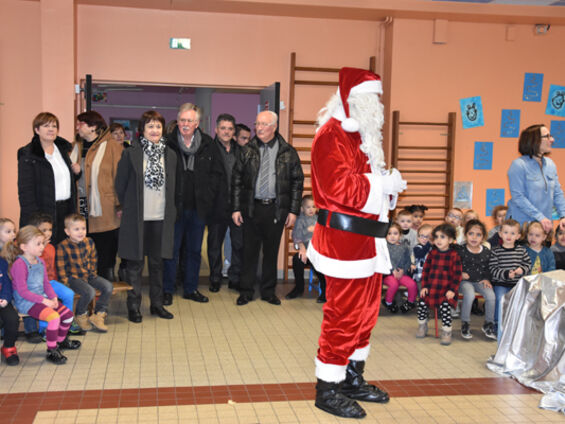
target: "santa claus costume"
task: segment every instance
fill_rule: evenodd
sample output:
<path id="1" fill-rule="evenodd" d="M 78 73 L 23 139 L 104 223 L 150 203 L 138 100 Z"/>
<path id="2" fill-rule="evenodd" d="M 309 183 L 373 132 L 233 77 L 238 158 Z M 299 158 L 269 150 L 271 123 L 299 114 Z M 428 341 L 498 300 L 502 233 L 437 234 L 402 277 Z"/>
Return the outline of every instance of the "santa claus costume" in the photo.
<path id="1" fill-rule="evenodd" d="M 376 323 L 379 311 L 382 273 L 388 273 L 391 267 L 385 238 L 388 227 L 388 212 L 395 207 L 398 193 L 405 189 L 406 184 L 397 170 L 386 171 L 382 146 L 383 108 L 379 98 L 382 88 L 379 76 L 365 69 L 344 68 L 340 70 L 338 92 L 320 113 L 319 126 L 312 147 L 311 177 L 314 199 L 320 213 L 307 254 L 314 267 L 326 275 L 327 302 L 322 309 L 324 313 L 316 365 L 317 387 L 316 406 L 332 414 L 345 417 L 362 418 L 366 413 L 356 401 L 387 402 L 389 398 L 387 393 L 366 382 L 363 377 L 365 362 L 369 354 L 371 332 Z"/>

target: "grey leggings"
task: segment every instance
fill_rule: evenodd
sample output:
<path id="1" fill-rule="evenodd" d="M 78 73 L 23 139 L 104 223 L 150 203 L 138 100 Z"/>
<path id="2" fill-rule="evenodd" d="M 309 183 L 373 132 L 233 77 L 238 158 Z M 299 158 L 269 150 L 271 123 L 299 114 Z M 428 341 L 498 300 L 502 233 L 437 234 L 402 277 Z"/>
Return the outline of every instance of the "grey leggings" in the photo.
<path id="1" fill-rule="evenodd" d="M 459 288 L 459 293 L 463 295 L 463 298 L 461 306 L 461 321 L 470 322 L 470 315 L 473 302 L 475 298 L 475 293 L 482 295 L 485 301 L 485 321 L 490 323 L 494 322 L 495 295 L 493 288 L 487 288 L 482 284 L 478 282 L 462 281 Z"/>

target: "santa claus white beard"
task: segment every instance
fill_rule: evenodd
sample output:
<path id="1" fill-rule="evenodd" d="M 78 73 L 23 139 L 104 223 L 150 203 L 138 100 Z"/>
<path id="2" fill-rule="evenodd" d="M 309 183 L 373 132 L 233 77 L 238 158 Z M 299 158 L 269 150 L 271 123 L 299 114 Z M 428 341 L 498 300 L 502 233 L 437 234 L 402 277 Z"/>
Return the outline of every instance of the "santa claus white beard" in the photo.
<path id="1" fill-rule="evenodd" d="M 350 110 L 350 116 L 359 122 L 359 132 L 361 136 L 362 142 L 360 149 L 367 155 L 369 163 L 373 172 L 379 172 L 385 168 L 384 155 L 382 147 L 382 128 L 384 121 L 384 107 L 375 93 L 360 93 L 358 94 L 350 94 L 348 103 Z M 318 114 L 318 127 L 323 126 L 339 109 L 343 110 L 340 95 L 334 94 L 325 106 Z"/>
<path id="2" fill-rule="evenodd" d="M 348 100 L 350 111 L 350 116 L 354 119 L 359 122 L 359 132 L 361 136 L 362 142 L 360 149 L 368 156 L 372 171 L 377 172 L 385 169 L 384 153 L 382 147 L 382 127 L 384 123 L 384 107 L 380 100 L 379 96 L 373 93 L 361 93 L 350 95 Z"/>

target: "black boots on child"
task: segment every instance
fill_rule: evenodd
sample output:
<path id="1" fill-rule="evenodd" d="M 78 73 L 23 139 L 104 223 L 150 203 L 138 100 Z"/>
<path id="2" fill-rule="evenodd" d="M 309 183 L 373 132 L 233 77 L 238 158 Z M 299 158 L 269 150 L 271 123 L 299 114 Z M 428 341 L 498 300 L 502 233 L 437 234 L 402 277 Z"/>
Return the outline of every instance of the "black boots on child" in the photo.
<path id="1" fill-rule="evenodd" d="M 331 383 L 318 379 L 316 387 L 316 397 L 315 406 L 333 415 L 349 418 L 362 418 L 366 416 L 365 410 L 355 401 L 362 401 L 380 403 L 385 403 L 389 401 L 389 397 L 386 392 L 366 382 L 363 376 L 365 361 L 350 361 L 346 370 L 346 380 L 340 383 Z"/>

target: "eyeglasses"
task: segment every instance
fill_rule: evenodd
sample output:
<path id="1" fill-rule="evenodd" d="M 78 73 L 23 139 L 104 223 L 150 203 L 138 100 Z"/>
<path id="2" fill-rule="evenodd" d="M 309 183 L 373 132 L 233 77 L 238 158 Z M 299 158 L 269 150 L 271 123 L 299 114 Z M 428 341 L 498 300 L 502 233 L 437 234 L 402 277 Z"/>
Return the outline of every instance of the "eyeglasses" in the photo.
<path id="1" fill-rule="evenodd" d="M 449 212 L 448 217 L 449 217 L 456 220 L 460 220 L 463 218 L 454 214 L 450 213 Z"/>
<path id="2" fill-rule="evenodd" d="M 177 122 L 179 122 L 183 124 L 189 123 L 190 124 L 198 123 L 200 121 L 196 119 L 181 119 Z"/>
<path id="3" fill-rule="evenodd" d="M 418 238 L 427 239 L 428 239 L 432 236 L 428 235 L 418 235 Z"/>
<path id="4" fill-rule="evenodd" d="M 259 122 L 255 122 L 255 126 L 258 127 L 268 127 L 274 125 L 274 123 L 270 122 L 271 123 Z"/>
<path id="5" fill-rule="evenodd" d="M 541 138 L 550 139 L 554 137 L 552 135 L 548 133 L 549 134 L 543 135 L 539 138 Z"/>

